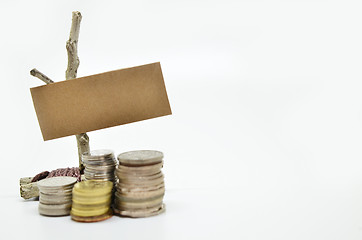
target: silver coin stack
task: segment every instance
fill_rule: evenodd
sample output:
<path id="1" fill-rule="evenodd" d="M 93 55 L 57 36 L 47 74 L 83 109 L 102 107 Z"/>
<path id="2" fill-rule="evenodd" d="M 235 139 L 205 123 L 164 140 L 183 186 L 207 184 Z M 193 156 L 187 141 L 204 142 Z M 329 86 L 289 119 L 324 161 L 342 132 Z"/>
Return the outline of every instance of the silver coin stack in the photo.
<path id="1" fill-rule="evenodd" d="M 77 178 L 73 177 L 63 176 L 56 177 L 46 178 L 37 182 L 37 184 L 39 191 L 39 203 L 38 210 L 41 215 L 52 216 L 62 216 L 69 215 L 70 213 L 72 202 L 72 190 L 74 185 L 77 181 Z"/>
<path id="2" fill-rule="evenodd" d="M 82 160 L 85 166 L 84 175 L 86 180 L 103 180 L 115 182 L 115 177 L 114 172 L 116 165 L 116 160 L 114 154 L 112 150 L 94 150 L 87 153 L 82 154 Z"/>
<path id="3" fill-rule="evenodd" d="M 114 201 L 114 212 L 122 216 L 133 217 L 147 217 L 159 214 L 165 210 L 165 206 L 163 203 L 163 197 L 165 192 L 164 179 L 161 169 L 163 166 L 163 153 L 158 151 L 143 150 L 141 151 L 133 151 L 120 154 L 118 157 L 119 164 L 115 172 L 118 179 L 116 185 L 116 189 Z"/>

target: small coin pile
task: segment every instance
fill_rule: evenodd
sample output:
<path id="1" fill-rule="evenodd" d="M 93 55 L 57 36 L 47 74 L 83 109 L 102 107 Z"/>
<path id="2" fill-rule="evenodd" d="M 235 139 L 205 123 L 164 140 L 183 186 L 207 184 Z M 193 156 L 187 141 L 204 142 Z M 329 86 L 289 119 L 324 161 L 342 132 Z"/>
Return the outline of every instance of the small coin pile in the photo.
<path id="1" fill-rule="evenodd" d="M 82 160 L 85 166 L 84 175 L 86 180 L 101 180 L 110 181 L 114 182 L 115 180 L 114 172 L 116 164 L 116 160 L 114 154 L 112 150 L 94 150 L 87 153 L 82 154 Z"/>
<path id="2" fill-rule="evenodd" d="M 37 182 L 37 184 L 39 191 L 39 203 L 38 210 L 41 215 L 52 216 L 62 216 L 69 215 L 71 209 L 72 201 L 72 189 L 74 185 L 77 181 L 77 178 L 73 177 L 65 176 L 46 178 Z"/>
<path id="3" fill-rule="evenodd" d="M 73 192 L 72 205 L 71 212 L 71 216 L 73 220 L 81 222 L 96 222 L 108 219 L 112 216 L 111 203 L 112 194 L 113 182 L 109 181 L 97 180 L 88 180 L 77 183 L 74 187 Z"/>
<path id="4" fill-rule="evenodd" d="M 146 217 L 156 215 L 163 212 L 165 210 L 165 206 L 163 203 L 163 197 L 165 192 L 164 179 L 161 169 L 163 166 L 163 153 L 158 151 L 146 150 L 142 150 L 140 151 L 133 151 L 120 154 L 118 157 L 119 164 L 115 172 L 118 179 L 116 185 L 116 190 L 113 208 L 116 213 L 122 216 L 133 217 Z"/>

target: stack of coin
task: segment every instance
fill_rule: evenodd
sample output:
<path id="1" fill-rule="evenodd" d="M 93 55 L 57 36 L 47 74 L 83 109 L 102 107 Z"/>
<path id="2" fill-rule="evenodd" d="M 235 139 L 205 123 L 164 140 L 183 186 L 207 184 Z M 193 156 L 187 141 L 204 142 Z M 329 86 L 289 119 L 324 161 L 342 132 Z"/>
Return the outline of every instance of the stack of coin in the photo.
<path id="1" fill-rule="evenodd" d="M 73 189 L 73 196 L 72 201 L 71 216 L 73 220 L 81 222 L 96 222 L 104 220 L 110 218 L 112 215 L 112 211 L 110 207 L 112 194 L 113 182 L 100 180 L 86 180 L 88 181 L 83 181 L 76 184 Z"/>
<path id="2" fill-rule="evenodd" d="M 86 180 L 102 180 L 115 182 L 114 170 L 116 165 L 116 160 L 114 154 L 112 150 L 94 150 L 87 153 L 82 154 L 82 159 L 85 166 L 84 175 Z"/>
<path id="3" fill-rule="evenodd" d="M 163 197 L 165 192 L 164 179 L 161 169 L 163 165 L 163 153 L 158 151 L 143 150 L 141 151 L 133 151 L 120 154 L 118 157 L 119 164 L 115 172 L 118 179 L 116 185 L 116 190 L 113 208 L 116 213 L 122 216 L 133 217 L 146 217 L 156 215 L 164 211 L 166 206 L 163 203 Z"/>
<path id="4" fill-rule="evenodd" d="M 71 209 L 72 199 L 72 189 L 74 185 L 77 181 L 77 178 L 73 177 L 65 176 L 46 178 L 37 182 L 37 184 L 39 191 L 39 205 L 38 209 L 40 214 L 48 216 L 60 216 L 69 215 Z"/>

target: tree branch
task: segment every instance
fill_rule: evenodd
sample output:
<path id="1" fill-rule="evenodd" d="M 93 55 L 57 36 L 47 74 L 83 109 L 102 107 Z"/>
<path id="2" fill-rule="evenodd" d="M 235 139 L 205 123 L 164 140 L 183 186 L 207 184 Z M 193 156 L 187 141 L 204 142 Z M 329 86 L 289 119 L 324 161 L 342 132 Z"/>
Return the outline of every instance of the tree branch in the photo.
<path id="1" fill-rule="evenodd" d="M 78 50 L 78 40 L 79 36 L 80 24 L 82 18 L 81 13 L 76 11 L 72 13 L 72 24 L 69 39 L 66 43 L 66 47 L 68 56 L 68 63 L 66 73 L 66 80 L 76 78 L 79 65 Z M 82 154 L 85 152 L 89 152 L 90 149 L 89 144 L 89 136 L 85 133 L 81 133 L 83 134 L 76 135 L 78 149 L 79 165 L 80 171 L 83 172 L 84 168 L 82 161 Z"/>
<path id="2" fill-rule="evenodd" d="M 80 24 L 82 16 L 79 12 L 73 12 L 72 23 L 69 40 L 67 41 L 66 45 L 68 56 L 68 66 L 66 72 L 66 80 L 76 78 L 79 61 L 77 50 L 77 46 L 79 35 Z M 40 196 L 39 195 L 39 191 L 37 186 L 37 182 L 31 182 L 35 178 L 30 177 L 20 178 L 20 194 L 24 199 L 28 199 Z M 76 136 L 78 148 L 79 166 L 80 174 L 82 174 L 84 168 L 81 157 L 84 152 L 89 152 L 89 137 L 85 132 Z M 41 72 L 34 68 L 30 72 L 31 75 L 38 78 L 47 84 L 54 83 L 51 79 Z M 83 181 L 83 174 L 81 177 Z"/>
<path id="3" fill-rule="evenodd" d="M 66 72 L 66 80 L 76 78 L 77 74 L 77 70 L 79 65 L 78 50 L 77 52 L 78 44 L 79 32 L 80 28 L 80 24 L 82 17 L 80 13 L 80 12 L 75 11 L 76 12 L 73 12 L 72 20 L 72 24 L 69 39 L 66 43 L 66 47 L 68 55 L 68 64 Z"/>
<path id="4" fill-rule="evenodd" d="M 33 76 L 38 78 L 47 84 L 54 83 L 54 81 L 53 81 L 48 77 L 44 74 L 39 71 L 35 68 L 31 70 L 30 73 Z"/>

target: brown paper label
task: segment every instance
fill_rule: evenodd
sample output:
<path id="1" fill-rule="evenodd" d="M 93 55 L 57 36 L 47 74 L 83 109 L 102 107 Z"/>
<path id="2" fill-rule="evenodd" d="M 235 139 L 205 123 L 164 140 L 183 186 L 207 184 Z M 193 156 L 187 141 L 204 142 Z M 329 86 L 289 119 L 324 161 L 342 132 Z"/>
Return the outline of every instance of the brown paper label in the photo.
<path id="1" fill-rule="evenodd" d="M 172 114 L 162 74 L 160 63 L 150 64 L 93 75 L 55 83 L 33 88 L 31 90 L 34 105 L 44 140 L 48 140 L 63 137 L 129 123 L 153 118 Z"/>

